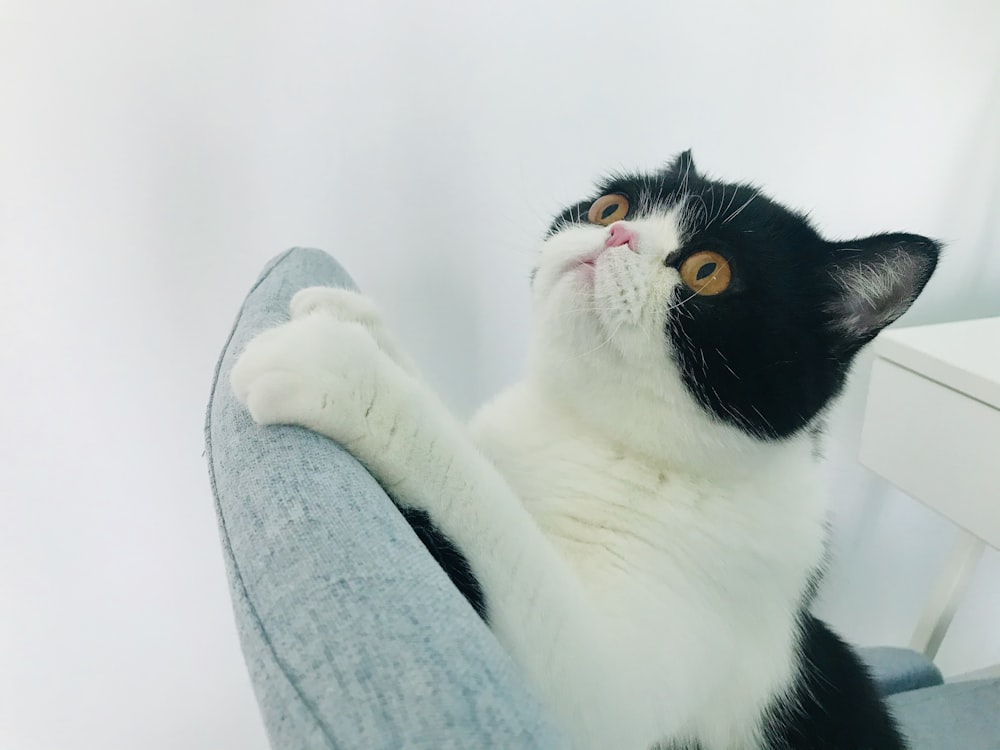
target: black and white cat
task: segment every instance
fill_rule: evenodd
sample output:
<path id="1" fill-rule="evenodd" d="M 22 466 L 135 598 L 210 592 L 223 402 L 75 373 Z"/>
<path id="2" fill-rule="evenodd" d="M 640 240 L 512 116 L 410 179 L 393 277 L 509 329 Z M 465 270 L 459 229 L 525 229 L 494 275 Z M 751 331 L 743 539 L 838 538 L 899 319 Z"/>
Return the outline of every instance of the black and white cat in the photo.
<path id="1" fill-rule="evenodd" d="M 824 563 L 826 494 L 816 477 L 815 446 L 824 412 L 838 394 L 856 352 L 909 307 L 934 271 L 940 248 L 926 237 L 892 233 L 846 242 L 825 242 L 803 217 L 782 207 L 750 185 L 712 181 L 699 174 L 687 152 L 661 172 L 610 178 L 588 199 L 562 212 L 542 244 L 533 278 L 534 327 L 525 378 L 478 411 L 469 430 L 452 417 L 422 381 L 383 327 L 373 303 L 351 290 L 303 289 L 291 302 L 291 322 L 261 334 L 247 347 L 232 373 L 232 386 L 259 424 L 298 423 L 337 440 L 361 460 L 393 495 L 407 517 L 514 658 L 537 694 L 578 749 L 637 750 L 652 748 L 893 750 L 905 746 L 857 656 L 808 610 Z"/>

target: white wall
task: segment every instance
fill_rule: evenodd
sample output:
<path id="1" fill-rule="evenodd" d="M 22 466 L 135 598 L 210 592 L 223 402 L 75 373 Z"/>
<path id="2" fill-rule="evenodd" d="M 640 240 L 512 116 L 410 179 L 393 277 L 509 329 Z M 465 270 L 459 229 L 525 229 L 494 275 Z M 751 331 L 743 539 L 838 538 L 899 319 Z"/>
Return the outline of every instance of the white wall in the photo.
<path id="1" fill-rule="evenodd" d="M 332 250 L 383 305 L 433 382 L 463 414 L 519 372 L 526 327 L 527 277 L 533 243 L 559 205 L 579 197 L 598 173 L 618 166 L 651 167 L 689 145 L 703 169 L 722 176 L 760 180 L 776 196 L 806 209 L 834 236 L 901 228 L 945 238 L 952 249 L 910 323 L 1000 313 L 1000 257 L 997 253 L 1000 143 L 1000 5 L 991 0 L 752 4 L 509 1 L 491 6 L 461 1 L 350 3 L 149 2 L 4 0 L 0 13 L 0 573 L 0 748 L 264 748 L 265 742 L 238 650 L 201 451 L 203 408 L 214 361 L 244 292 L 265 260 L 293 243 Z M 847 634 L 860 642 L 905 643 L 933 571 L 950 544 L 949 527 L 857 466 L 857 437 L 866 379 L 864 362 L 838 416 L 831 449 L 837 556 L 822 609 Z M 940 656 L 948 672 L 1000 661 L 1000 560 L 989 554 Z"/>

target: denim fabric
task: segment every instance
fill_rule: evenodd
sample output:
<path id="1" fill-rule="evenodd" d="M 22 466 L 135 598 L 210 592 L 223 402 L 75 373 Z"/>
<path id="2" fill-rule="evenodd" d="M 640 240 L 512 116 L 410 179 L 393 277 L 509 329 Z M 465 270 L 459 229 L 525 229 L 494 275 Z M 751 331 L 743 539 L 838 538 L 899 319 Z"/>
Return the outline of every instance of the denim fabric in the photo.
<path id="1" fill-rule="evenodd" d="M 425 550 L 380 487 L 356 461 L 332 441 L 297 427 L 258 427 L 231 393 L 227 377 L 237 355 L 254 334 L 287 319 L 288 300 L 300 288 L 313 285 L 354 286 L 349 277 L 330 257 L 316 250 L 293 249 L 272 261 L 246 299 L 218 365 L 206 422 L 207 456 L 239 633 L 248 668 L 274 749 L 313 748 L 567 748 L 524 687 L 509 657 Z"/>
<path id="2" fill-rule="evenodd" d="M 882 694 L 886 696 L 911 690 L 939 685 L 943 683 L 942 674 L 933 661 L 912 649 L 887 647 L 858 648 L 858 653 L 869 668 Z"/>

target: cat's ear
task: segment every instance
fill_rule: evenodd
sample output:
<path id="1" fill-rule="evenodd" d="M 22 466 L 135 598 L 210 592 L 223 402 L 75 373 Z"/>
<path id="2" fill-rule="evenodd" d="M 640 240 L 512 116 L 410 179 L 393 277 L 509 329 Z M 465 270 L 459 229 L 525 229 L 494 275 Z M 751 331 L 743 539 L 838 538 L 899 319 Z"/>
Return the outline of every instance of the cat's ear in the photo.
<path id="1" fill-rule="evenodd" d="M 907 311 L 927 283 L 937 264 L 940 252 L 940 244 L 919 235 L 898 233 L 878 235 L 832 246 L 830 260 L 826 270 L 831 282 L 826 307 L 831 326 L 842 339 L 846 350 L 853 351 L 869 341 L 880 331 Z"/>
<path id="2" fill-rule="evenodd" d="M 667 168 L 668 172 L 675 174 L 682 178 L 699 176 L 698 175 L 693 159 L 692 152 L 688 149 L 680 154 L 671 162 Z"/>

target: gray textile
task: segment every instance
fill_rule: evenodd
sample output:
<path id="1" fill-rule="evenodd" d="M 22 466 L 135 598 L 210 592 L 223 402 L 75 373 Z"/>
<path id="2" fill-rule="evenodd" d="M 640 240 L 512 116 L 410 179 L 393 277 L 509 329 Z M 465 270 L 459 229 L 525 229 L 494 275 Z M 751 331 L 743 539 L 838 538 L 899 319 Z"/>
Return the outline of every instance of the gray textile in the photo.
<path id="1" fill-rule="evenodd" d="M 257 427 L 231 393 L 227 377 L 235 358 L 253 335 L 286 319 L 288 303 L 294 291 L 309 285 L 354 286 L 347 275 L 329 256 L 314 250 L 294 249 L 271 262 L 249 295 L 222 355 L 213 388 L 206 427 L 207 454 L 234 606 L 243 650 L 272 746 L 278 750 L 333 748 L 537 748 L 547 750 L 566 747 L 521 682 L 513 664 L 486 627 L 428 554 L 382 490 L 356 461 L 328 439 L 296 427 Z"/>
<path id="2" fill-rule="evenodd" d="M 910 741 L 912 750 L 1000 750 L 1000 679 L 990 679 L 965 682 L 958 682 L 897 694 L 889 699 L 890 707 Z"/>
<path id="3" fill-rule="evenodd" d="M 286 320 L 289 298 L 300 288 L 313 285 L 354 286 L 347 274 L 329 256 L 317 250 L 293 249 L 272 261 L 248 295 L 218 365 L 206 422 L 207 456 L 238 629 L 256 695 L 274 749 L 364 748 L 497 748 L 558 750 L 567 747 L 521 682 L 510 659 L 430 557 L 380 487 L 356 461 L 331 441 L 298 427 L 259 428 L 232 395 L 227 379 L 234 359 L 254 334 Z M 900 649 L 862 650 L 885 693 L 911 689 L 889 700 L 916 750 L 1000 750 L 1000 680 L 987 680 L 911 690 L 940 682 L 940 673 L 922 657 Z"/>
<path id="4" fill-rule="evenodd" d="M 933 661 L 921 654 L 910 649 L 889 647 L 858 648 L 859 654 L 868 666 L 882 694 L 891 695 L 911 690 L 939 685 L 943 683 L 942 674 Z"/>

